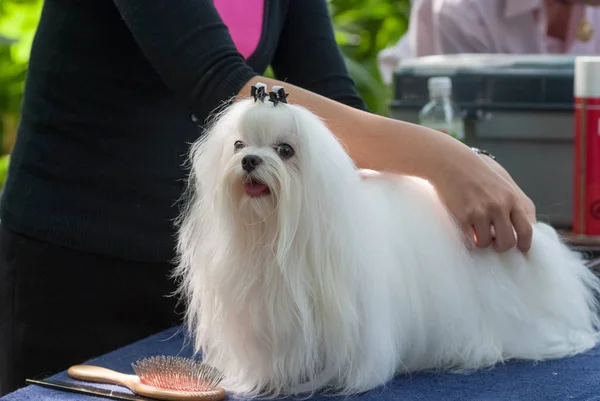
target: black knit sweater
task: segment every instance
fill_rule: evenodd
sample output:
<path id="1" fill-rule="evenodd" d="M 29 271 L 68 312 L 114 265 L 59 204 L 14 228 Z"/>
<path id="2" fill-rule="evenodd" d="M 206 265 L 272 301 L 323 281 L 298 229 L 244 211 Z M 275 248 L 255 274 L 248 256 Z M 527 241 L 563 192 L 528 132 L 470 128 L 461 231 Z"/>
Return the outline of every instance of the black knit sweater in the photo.
<path id="1" fill-rule="evenodd" d="M 246 61 L 238 51 L 211 0 L 46 0 L 32 50 L 20 125 L 0 210 L 2 224 L 19 233 L 62 246 L 124 259 L 152 262 L 164 262 L 174 257 L 174 220 L 178 214 L 187 171 L 182 167 L 190 144 L 202 133 L 192 116 L 203 122 L 215 108 L 237 93 L 247 81 L 271 65 L 278 78 L 355 107 L 365 108 L 357 95 L 335 41 L 325 0 L 266 0 L 260 45 Z"/>

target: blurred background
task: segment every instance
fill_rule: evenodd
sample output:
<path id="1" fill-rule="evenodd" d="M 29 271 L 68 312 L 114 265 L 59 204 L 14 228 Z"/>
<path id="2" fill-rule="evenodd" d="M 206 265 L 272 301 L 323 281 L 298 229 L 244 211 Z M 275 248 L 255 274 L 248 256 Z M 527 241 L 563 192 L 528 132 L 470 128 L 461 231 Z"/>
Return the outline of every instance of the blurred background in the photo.
<path id="1" fill-rule="evenodd" d="M 10 152 L 13 144 L 20 115 L 20 104 L 22 98 L 31 44 L 37 25 L 43 0 L 0 0 L 0 186 L 5 182 Z"/>
<path id="2" fill-rule="evenodd" d="M 394 44 L 406 32 L 410 8 L 410 0 L 328 0 L 335 26 L 337 40 L 343 50 L 349 70 L 357 85 L 358 89 L 371 110 L 377 113 L 386 114 L 392 90 L 383 84 L 377 68 L 376 58 L 379 51 Z M 0 0 L 0 188 L 4 182 L 11 150 L 19 120 L 19 112 L 27 70 L 29 53 L 41 11 L 43 0 Z"/>

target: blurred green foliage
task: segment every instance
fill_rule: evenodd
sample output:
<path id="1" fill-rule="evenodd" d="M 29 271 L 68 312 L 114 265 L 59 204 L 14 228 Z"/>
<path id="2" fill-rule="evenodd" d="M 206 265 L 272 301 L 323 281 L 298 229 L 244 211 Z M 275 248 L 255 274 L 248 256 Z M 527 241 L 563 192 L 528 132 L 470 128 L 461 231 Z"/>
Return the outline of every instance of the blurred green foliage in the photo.
<path id="1" fill-rule="evenodd" d="M 0 126 L 1 142 L 0 155 L 10 152 L 19 118 L 19 111 L 22 98 L 31 44 L 38 22 L 43 0 L 0 0 Z"/>
<path id="2" fill-rule="evenodd" d="M 347 65 L 361 95 L 373 112 L 385 115 L 390 95 L 390 89 L 383 85 L 376 67 L 376 57 L 380 50 L 395 43 L 406 30 L 410 4 L 410 0 L 328 0 L 336 32 L 336 37 L 346 59 Z M 30 48 L 44 0 L 0 0 L 0 134 L 2 134 L 0 156 L 10 152 L 19 118 L 19 109 L 22 98 Z M 4 180 L 0 176 L 0 184 Z"/>
<path id="3" fill-rule="evenodd" d="M 380 114 L 387 114 L 391 92 L 391 88 L 385 86 L 381 80 L 376 64 L 377 55 L 381 50 L 394 44 L 406 32 L 410 10 L 410 0 L 328 0 L 336 33 L 336 38 L 345 56 L 350 73 L 355 82 L 359 92 L 371 111 Z"/>

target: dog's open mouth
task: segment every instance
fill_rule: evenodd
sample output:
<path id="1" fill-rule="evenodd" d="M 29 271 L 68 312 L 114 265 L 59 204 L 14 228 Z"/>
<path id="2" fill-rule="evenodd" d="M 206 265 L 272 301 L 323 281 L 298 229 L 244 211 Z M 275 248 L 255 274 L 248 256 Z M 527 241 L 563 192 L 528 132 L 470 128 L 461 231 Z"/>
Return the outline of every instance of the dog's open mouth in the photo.
<path id="1" fill-rule="evenodd" d="M 247 195 L 253 197 L 258 197 L 264 195 L 266 195 L 270 193 L 268 186 L 265 184 L 253 179 L 249 181 L 244 183 L 244 190 Z"/>

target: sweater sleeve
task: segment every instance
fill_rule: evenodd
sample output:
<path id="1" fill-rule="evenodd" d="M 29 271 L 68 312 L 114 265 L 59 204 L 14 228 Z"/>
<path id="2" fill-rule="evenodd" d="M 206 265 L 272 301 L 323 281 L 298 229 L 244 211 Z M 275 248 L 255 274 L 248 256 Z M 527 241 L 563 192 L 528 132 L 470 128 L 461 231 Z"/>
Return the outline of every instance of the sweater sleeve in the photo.
<path id="1" fill-rule="evenodd" d="M 143 52 L 168 87 L 179 97 L 191 103 L 196 111 L 210 112 L 238 93 L 246 82 L 257 75 L 237 50 L 226 27 L 211 0 L 113 0 L 123 19 Z"/>
<path id="2" fill-rule="evenodd" d="M 365 110 L 366 106 L 357 93 L 353 81 L 350 76 L 338 45 L 335 39 L 333 27 L 326 0 L 290 0 L 285 23 L 280 36 L 276 52 L 271 65 L 277 79 L 288 82 L 295 85 L 356 108 Z"/>

